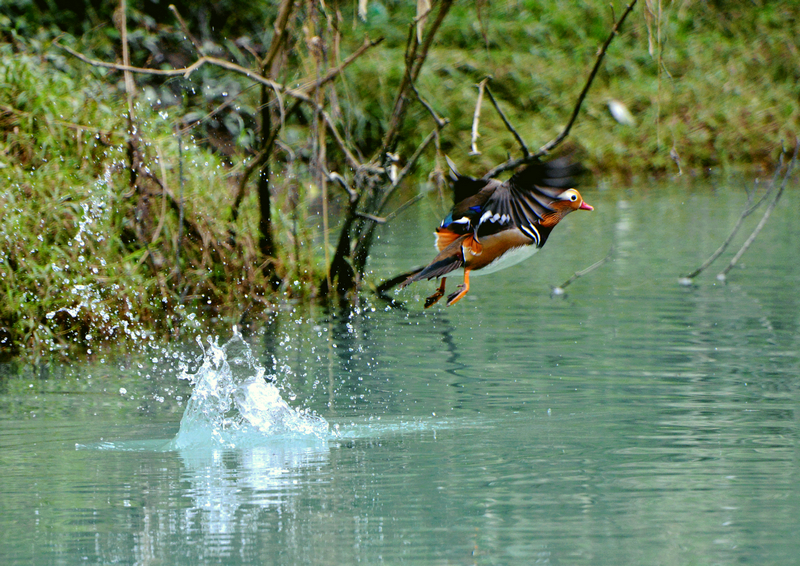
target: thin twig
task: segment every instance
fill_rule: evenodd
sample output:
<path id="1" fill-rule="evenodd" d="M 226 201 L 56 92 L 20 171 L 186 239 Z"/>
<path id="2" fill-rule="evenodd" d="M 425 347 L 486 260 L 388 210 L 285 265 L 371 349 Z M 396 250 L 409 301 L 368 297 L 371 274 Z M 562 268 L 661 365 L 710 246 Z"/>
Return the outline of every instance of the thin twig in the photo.
<path id="1" fill-rule="evenodd" d="M 165 223 L 166 217 L 166 212 L 167 198 L 166 191 L 162 191 L 162 202 L 160 218 L 157 226 L 153 233 L 151 240 L 151 245 L 155 245 L 159 237 Z M 168 186 L 165 162 L 161 145 L 157 142 L 156 148 L 161 174 L 161 182 L 164 187 Z"/>
<path id="2" fill-rule="evenodd" d="M 487 83 L 485 91 L 507 129 L 512 133 L 520 147 L 524 157 L 528 157 L 530 153 L 529 149 L 520 135 L 507 118 L 505 114 L 499 106 Z"/>
<path id="3" fill-rule="evenodd" d="M 401 205 L 396 209 L 390 213 L 385 216 L 385 222 L 388 223 L 406 209 L 422 199 L 426 195 L 423 193 L 419 193 Z"/>
<path id="4" fill-rule="evenodd" d="M 366 37 L 361 46 L 349 56 L 338 66 L 328 71 L 325 75 L 318 79 L 303 86 L 304 89 L 312 90 L 320 87 L 331 81 L 343 72 L 348 66 L 369 49 L 381 43 L 385 38 L 381 37 L 373 41 Z"/>
<path id="5" fill-rule="evenodd" d="M 286 29 L 294 4 L 294 0 L 283 0 L 280 6 L 278 15 L 274 24 L 274 32 L 272 41 L 265 59 L 261 63 L 261 68 L 264 73 L 270 73 L 270 69 L 279 52 L 282 45 L 286 38 Z"/>
<path id="6" fill-rule="evenodd" d="M 439 128 L 443 128 L 445 126 L 449 123 L 449 119 L 442 118 L 438 115 L 431 105 L 425 100 L 419 92 L 416 86 L 414 81 L 409 78 L 409 84 L 416 96 L 418 100 L 426 109 L 432 117 Z"/>
<path id="7" fill-rule="evenodd" d="M 366 213 L 356 211 L 355 213 L 357 217 L 363 218 L 369 220 L 378 224 L 384 224 L 387 222 L 387 218 L 380 217 Z"/>
<path id="8" fill-rule="evenodd" d="M 104 130 L 93 126 L 89 126 L 50 118 L 44 115 L 20 110 L 10 106 L 0 104 L 0 115 L 8 114 L 18 116 L 30 117 L 35 115 L 37 120 L 44 120 L 48 126 L 52 124 L 59 125 L 76 131 L 79 137 L 83 131 L 96 133 L 105 140 L 107 140 L 117 132 L 108 130 Z M 108 141 L 102 141 L 100 142 L 109 145 Z"/>
<path id="9" fill-rule="evenodd" d="M 599 50 L 595 64 L 589 75 L 586 83 L 578 98 L 569 121 L 560 134 L 540 148 L 537 152 L 526 157 L 508 160 L 492 169 L 484 175 L 483 179 L 487 180 L 505 171 L 511 170 L 546 155 L 561 143 L 568 135 L 579 113 L 580 109 L 598 71 L 610 44 L 619 31 L 626 18 L 636 4 L 637 0 L 632 0 L 614 26 L 605 42 Z"/>
<path id="10" fill-rule="evenodd" d="M 590 266 L 582 270 L 576 272 L 568 279 L 559 286 L 553 287 L 551 291 L 553 295 L 563 295 L 565 291 L 564 291 L 571 283 L 595 270 L 606 263 L 611 260 L 614 252 L 614 246 L 612 245 L 604 258 L 596 262 Z"/>
<path id="11" fill-rule="evenodd" d="M 796 138 L 795 142 L 796 144 L 792 158 L 788 165 L 780 187 L 775 196 L 775 197 L 766 210 L 759 223 L 737 253 L 731 260 L 728 266 L 717 275 L 718 280 L 724 281 L 727 274 L 736 264 L 754 241 L 767 222 L 772 212 L 778 203 L 788 182 L 797 159 L 798 151 L 800 148 L 800 139 Z"/>
<path id="12" fill-rule="evenodd" d="M 486 84 L 489 79 L 486 76 L 478 85 L 478 95 L 474 112 L 473 119 L 471 137 L 471 150 L 469 155 L 480 155 L 481 153 L 477 147 L 477 140 L 480 135 L 479 130 L 479 124 L 481 108 Z"/>
<path id="13" fill-rule="evenodd" d="M 709 267 L 727 248 L 747 217 L 755 211 L 765 201 L 766 197 L 770 195 L 776 185 L 778 176 L 783 166 L 783 153 L 781 153 L 772 181 L 765 191 L 761 198 L 755 204 L 753 201 L 756 193 L 756 189 L 748 193 L 748 199 L 745 207 L 735 225 L 726 239 L 712 255 L 701 265 L 691 273 L 680 278 L 679 283 L 683 285 L 691 285 L 691 281 Z"/>
<path id="14" fill-rule="evenodd" d="M 202 44 L 194 36 L 190 31 L 186 23 L 178 11 L 174 4 L 170 4 L 169 7 L 170 10 L 176 18 L 183 32 L 192 44 L 196 51 L 199 55 L 203 55 Z"/>
<path id="15" fill-rule="evenodd" d="M 372 161 L 378 161 L 388 152 L 393 150 L 405 115 L 407 103 L 406 93 L 409 81 L 416 81 L 429 52 L 430 48 L 442 22 L 452 6 L 454 0 L 441 0 L 438 4 L 439 8 L 435 19 L 424 38 L 423 42 L 419 45 L 415 40 L 417 36 L 413 33 L 414 23 L 411 28 L 413 38 L 409 43 L 406 52 L 407 71 L 404 75 L 398 90 L 393 109 L 389 122 L 389 126 L 379 149 Z"/>
<path id="16" fill-rule="evenodd" d="M 120 4 L 118 10 L 118 23 L 121 34 L 123 64 L 126 66 L 130 65 L 128 38 L 127 29 L 127 11 L 126 0 L 120 0 Z M 128 70 L 123 72 L 128 107 L 129 119 L 132 123 L 133 119 L 133 97 L 135 93 L 135 85 L 132 76 Z"/>
<path id="17" fill-rule="evenodd" d="M 255 84 L 246 87 L 240 92 L 235 95 L 230 97 L 225 101 L 217 106 L 205 115 L 193 121 L 181 129 L 183 134 L 187 133 L 194 128 L 196 124 L 200 124 L 208 120 L 235 103 L 237 100 L 251 89 L 255 87 Z"/>
<path id="18" fill-rule="evenodd" d="M 178 202 L 179 214 L 178 233 L 176 245 L 176 250 L 175 269 L 176 279 L 175 283 L 176 289 L 180 281 L 181 277 L 180 252 L 182 245 L 184 217 L 185 219 L 184 208 L 184 179 L 183 164 L 182 135 L 179 128 L 177 133 L 178 143 L 179 169 L 179 198 Z M 183 294 L 180 301 L 183 302 Z"/>
<path id="19" fill-rule="evenodd" d="M 91 65 L 111 69 L 164 76 L 181 76 L 188 77 L 196 70 L 206 64 L 217 66 L 243 75 L 278 92 L 285 93 L 312 106 L 322 116 L 345 157 L 352 168 L 356 169 L 360 166 L 360 162 L 350 151 L 329 114 L 312 99 L 307 92 L 288 87 L 251 70 L 231 62 L 213 57 L 202 57 L 186 68 L 170 70 L 149 69 L 115 64 L 91 59 L 79 53 L 64 45 L 54 42 L 58 46 L 77 58 Z"/>
<path id="20" fill-rule="evenodd" d="M 351 203 L 357 201 L 359 197 L 357 192 L 351 188 L 344 177 L 340 174 L 336 172 L 330 172 L 324 169 L 323 165 L 323 171 L 326 175 L 330 181 L 333 181 L 344 189 L 348 196 Z"/>
<path id="21" fill-rule="evenodd" d="M 403 180 L 410 172 L 423 152 L 431 142 L 435 139 L 438 128 L 431 132 L 419 146 L 389 187 L 385 192 L 379 204 L 376 208 L 377 212 L 380 213 L 394 192 Z"/>

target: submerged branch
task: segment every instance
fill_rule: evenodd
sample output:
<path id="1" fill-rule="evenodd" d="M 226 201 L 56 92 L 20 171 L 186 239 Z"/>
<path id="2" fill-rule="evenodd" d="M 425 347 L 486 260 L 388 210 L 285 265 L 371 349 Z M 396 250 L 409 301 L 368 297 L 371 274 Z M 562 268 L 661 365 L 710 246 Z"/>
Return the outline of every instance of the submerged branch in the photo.
<path id="1" fill-rule="evenodd" d="M 575 272 L 571 277 L 558 286 L 552 287 L 551 293 L 555 296 L 564 295 L 566 287 L 567 287 L 578 279 L 588 274 L 610 261 L 613 256 L 614 251 L 614 247 L 612 244 L 606 256 L 585 269 Z"/>
<path id="2" fill-rule="evenodd" d="M 679 282 L 684 285 L 690 285 L 692 280 L 708 268 L 727 248 L 742 225 L 745 219 L 757 209 L 772 192 L 776 184 L 778 177 L 783 165 L 783 154 L 781 154 L 778 165 L 772 180 L 762 196 L 757 202 L 753 203 L 757 188 L 748 193 L 748 198 L 745 207 L 736 223 L 727 238 L 711 256 L 701 265 L 691 273 L 680 278 Z"/>
<path id="3" fill-rule="evenodd" d="M 691 285 L 692 280 L 708 268 L 728 247 L 747 217 L 760 207 L 774 192 L 784 164 L 784 152 L 782 152 L 771 180 L 766 190 L 759 200 L 753 203 L 757 190 L 757 185 L 752 191 L 748 191 L 748 197 L 745 207 L 727 238 L 705 262 L 692 272 L 679 278 L 679 284 L 684 285 Z M 787 182 L 788 178 L 796 160 L 797 147 L 791 161 L 784 175 L 784 179 L 777 193 L 756 228 L 739 251 L 724 270 L 718 274 L 717 278 L 723 281 L 728 272 L 738 261 L 752 243 L 765 224 L 776 205 Z"/>
<path id="4" fill-rule="evenodd" d="M 767 222 L 772 212 L 777 205 L 781 197 L 790 177 L 797 159 L 798 153 L 800 149 L 800 139 L 796 138 L 795 143 L 795 150 L 784 174 L 782 182 L 774 198 L 766 210 L 759 223 L 737 253 L 731 260 L 727 267 L 720 272 L 717 276 L 717 280 L 724 280 L 728 272 L 732 269 L 754 241 Z"/>

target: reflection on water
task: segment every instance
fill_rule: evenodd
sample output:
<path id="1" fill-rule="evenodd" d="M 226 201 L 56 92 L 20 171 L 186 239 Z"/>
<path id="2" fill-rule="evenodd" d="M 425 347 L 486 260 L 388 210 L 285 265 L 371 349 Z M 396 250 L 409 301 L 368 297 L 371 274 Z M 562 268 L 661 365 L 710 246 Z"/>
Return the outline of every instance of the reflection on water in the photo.
<path id="1" fill-rule="evenodd" d="M 594 197 L 598 215 L 559 227 L 548 246 L 527 263 L 476 281 L 469 295 L 455 307 L 423 311 L 413 289 L 396 294 L 407 310 L 386 309 L 380 301 L 339 312 L 280 312 L 267 330 L 203 343 L 192 369 L 148 369 L 146 378 L 104 376 L 102 365 L 70 377 L 61 369 L 6 375 L 0 382 L 0 452 L 4 471 L 0 502 L 1 553 L 6 563 L 274 564 L 794 564 L 800 552 L 799 392 L 800 354 L 800 265 L 795 260 L 800 238 L 791 197 L 784 201 L 742 266 L 722 286 L 711 276 L 688 288 L 677 285 L 678 276 L 703 261 L 737 217 L 741 201 L 721 193 L 640 193 L 627 195 L 624 205 Z M 428 244 L 409 247 L 392 239 L 380 248 L 372 267 L 380 276 L 425 260 Z M 604 256 L 612 243 L 618 251 L 613 261 L 571 285 L 565 297 L 550 298 L 549 287 Z M 428 231 L 408 226 L 409 233 L 428 240 Z M 194 389 L 178 375 L 193 375 Z"/>

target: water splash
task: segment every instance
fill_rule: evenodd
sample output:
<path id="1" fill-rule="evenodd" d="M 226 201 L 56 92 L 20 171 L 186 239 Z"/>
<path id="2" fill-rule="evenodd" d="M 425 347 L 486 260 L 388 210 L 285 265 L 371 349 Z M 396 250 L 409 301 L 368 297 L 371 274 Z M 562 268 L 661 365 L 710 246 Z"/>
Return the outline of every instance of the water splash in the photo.
<path id="1" fill-rule="evenodd" d="M 193 391 L 184 414 L 173 446 L 179 450 L 199 446 L 213 446 L 229 448 L 256 446 L 277 440 L 310 438 L 325 439 L 330 436 L 330 428 L 326 420 L 310 411 L 292 408 L 283 398 L 275 385 L 265 380 L 265 369 L 257 363 L 252 352 L 235 326 L 233 338 L 220 347 L 218 339 L 209 339 L 206 346 L 197 338 L 204 352 L 202 366 L 193 374 L 185 369 L 180 377 L 193 383 Z"/>

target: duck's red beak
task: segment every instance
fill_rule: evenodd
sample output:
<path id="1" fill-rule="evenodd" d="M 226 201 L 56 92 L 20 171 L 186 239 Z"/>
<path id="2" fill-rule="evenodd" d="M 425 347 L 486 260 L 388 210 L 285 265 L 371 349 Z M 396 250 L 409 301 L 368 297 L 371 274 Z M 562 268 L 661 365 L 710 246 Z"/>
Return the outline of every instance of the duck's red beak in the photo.
<path id="1" fill-rule="evenodd" d="M 592 211 L 593 209 L 594 211 L 593 207 L 585 202 L 582 202 L 579 208 L 580 209 Z"/>

